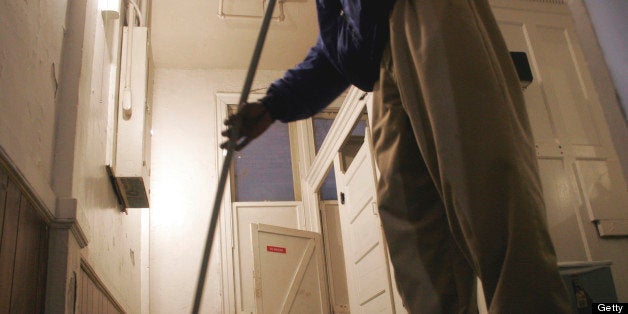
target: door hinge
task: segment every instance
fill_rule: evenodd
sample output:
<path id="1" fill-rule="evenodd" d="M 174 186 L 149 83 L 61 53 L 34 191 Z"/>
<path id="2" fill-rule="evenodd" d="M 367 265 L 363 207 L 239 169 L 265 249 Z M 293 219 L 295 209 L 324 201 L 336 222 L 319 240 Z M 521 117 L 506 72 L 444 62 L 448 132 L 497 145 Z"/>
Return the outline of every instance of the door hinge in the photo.
<path id="1" fill-rule="evenodd" d="M 340 201 L 343 206 L 345 203 L 345 195 L 342 191 L 340 194 Z"/>

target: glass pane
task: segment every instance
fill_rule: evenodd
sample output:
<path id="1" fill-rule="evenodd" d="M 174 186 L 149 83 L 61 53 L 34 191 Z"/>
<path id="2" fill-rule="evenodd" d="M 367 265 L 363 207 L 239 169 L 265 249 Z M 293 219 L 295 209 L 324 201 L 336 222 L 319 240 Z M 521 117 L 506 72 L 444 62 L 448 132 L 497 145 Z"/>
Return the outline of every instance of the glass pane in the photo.
<path id="1" fill-rule="evenodd" d="M 323 183 L 320 188 L 320 198 L 323 200 L 337 200 L 337 194 L 335 178 L 333 167 L 328 172 Z"/>
<path id="2" fill-rule="evenodd" d="M 235 200 L 240 202 L 249 201 L 295 201 L 289 134 L 288 123 L 275 123 L 262 135 L 253 141 L 241 151 L 235 153 Z"/>
<path id="3" fill-rule="evenodd" d="M 322 118 L 314 117 L 313 120 L 315 146 L 315 148 L 317 154 L 323 142 L 329 131 L 334 120 L 329 118 Z M 366 124 L 366 120 L 359 120 L 354 128 L 351 133 L 352 136 L 360 136 L 364 137 Z"/>
<path id="4" fill-rule="evenodd" d="M 334 120 L 327 117 L 314 117 L 313 120 L 314 135 L 316 154 L 318 152 L 323 142 L 329 131 Z M 320 189 L 320 196 L 322 200 L 337 200 L 337 194 L 335 178 L 333 169 L 331 169 L 326 176 Z M 360 137 L 364 138 L 366 124 L 366 120 L 359 120 L 351 133 L 352 136 Z"/>
<path id="5" fill-rule="evenodd" d="M 315 117 L 313 120 L 314 133 L 315 145 L 315 150 L 317 154 L 322 144 L 324 139 L 329 131 L 332 124 L 334 120 L 326 118 L 319 118 Z"/>
<path id="6" fill-rule="evenodd" d="M 322 118 L 314 117 L 313 120 L 315 148 L 317 154 L 334 120 L 327 118 Z M 320 198 L 323 200 L 337 200 L 337 194 L 335 178 L 333 168 L 331 168 L 323 182 L 320 188 Z"/>
<path id="7" fill-rule="evenodd" d="M 363 138 L 364 138 L 365 134 L 366 122 L 366 120 L 358 120 L 351 133 L 352 136 L 359 136 Z"/>
<path id="8" fill-rule="evenodd" d="M 341 155 L 341 167 L 340 171 L 345 172 L 349 167 L 351 163 L 361 147 L 364 141 L 366 124 L 366 120 L 358 120 L 353 127 L 350 136 L 347 137 L 345 141 L 340 148 L 339 152 Z"/>

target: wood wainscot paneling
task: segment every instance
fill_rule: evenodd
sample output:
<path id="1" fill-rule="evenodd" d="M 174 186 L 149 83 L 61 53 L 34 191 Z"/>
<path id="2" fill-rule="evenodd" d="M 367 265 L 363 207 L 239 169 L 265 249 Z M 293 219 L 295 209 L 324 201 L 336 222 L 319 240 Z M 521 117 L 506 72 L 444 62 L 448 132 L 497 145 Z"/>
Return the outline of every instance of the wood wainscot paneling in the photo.
<path id="1" fill-rule="evenodd" d="M 37 211 L 28 197 L 10 177 L 5 169 L 0 164 L 0 313 L 43 313 L 45 298 L 48 243 L 48 227 L 45 221 Z"/>
<path id="2" fill-rule="evenodd" d="M 126 312 L 120 304 L 116 300 L 97 275 L 93 268 L 84 260 L 81 260 L 81 274 L 77 288 L 78 302 L 76 313 L 81 314 L 122 314 Z"/>

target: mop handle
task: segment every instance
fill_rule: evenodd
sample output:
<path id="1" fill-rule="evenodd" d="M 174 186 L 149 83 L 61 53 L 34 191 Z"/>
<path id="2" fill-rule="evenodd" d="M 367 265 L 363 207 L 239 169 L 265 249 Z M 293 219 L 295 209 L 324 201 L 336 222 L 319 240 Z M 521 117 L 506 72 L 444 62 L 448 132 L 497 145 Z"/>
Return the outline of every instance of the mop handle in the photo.
<path id="1" fill-rule="evenodd" d="M 227 153 L 224 159 L 216 194 L 208 232 L 200 271 L 197 284 L 194 304 L 192 314 L 198 314 L 203 293 L 207 270 L 218 218 L 227 177 L 234 151 L 239 135 L 241 125 L 238 123 L 232 126 L 232 137 L 229 138 L 229 142 L 227 146 Z M 248 98 L 259 61 L 266 36 L 270 23 L 276 0 L 270 0 L 264 16 L 254 52 L 247 74 L 238 105 L 238 110 L 245 104 Z"/>

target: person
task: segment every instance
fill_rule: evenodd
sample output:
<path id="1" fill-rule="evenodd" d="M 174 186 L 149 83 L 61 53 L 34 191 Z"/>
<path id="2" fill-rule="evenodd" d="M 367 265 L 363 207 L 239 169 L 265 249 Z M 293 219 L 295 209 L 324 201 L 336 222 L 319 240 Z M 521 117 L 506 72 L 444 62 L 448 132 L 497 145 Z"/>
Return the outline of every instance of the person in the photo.
<path id="1" fill-rule="evenodd" d="M 523 97 L 515 69 L 487 0 L 317 0 L 319 34 L 316 45 L 310 49 L 304 61 L 272 84 L 260 101 L 246 104 L 225 122 L 229 128 L 225 133 L 240 149 L 262 133 L 276 120 L 287 122 L 310 117 L 320 111 L 352 84 L 365 91 L 373 91 L 372 134 L 376 163 L 381 173 L 377 189 L 378 204 L 398 288 L 406 308 L 411 313 L 477 313 L 475 275 L 481 279 L 489 313 L 567 313 L 571 311 L 566 291 L 558 273 L 556 256 L 546 225 L 542 192 L 535 156 L 534 145 Z M 232 132 L 234 125 L 242 125 L 237 139 Z"/>

